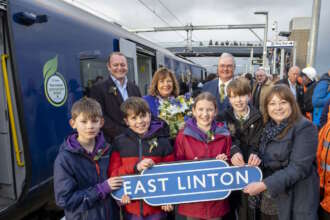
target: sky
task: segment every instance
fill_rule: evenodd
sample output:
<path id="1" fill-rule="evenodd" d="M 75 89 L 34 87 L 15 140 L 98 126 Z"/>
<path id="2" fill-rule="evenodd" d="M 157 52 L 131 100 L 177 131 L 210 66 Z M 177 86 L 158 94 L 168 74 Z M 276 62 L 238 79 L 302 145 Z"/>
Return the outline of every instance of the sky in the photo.
<path id="1" fill-rule="evenodd" d="M 269 11 L 269 31 L 268 36 L 271 38 L 274 34 L 271 28 L 274 21 L 278 22 L 279 31 L 288 31 L 290 20 L 294 17 L 310 17 L 312 14 L 312 0 L 225 0 L 128 0 L 95 0 L 91 1 L 83 0 L 71 0 L 71 2 L 93 9 L 103 15 L 130 29 L 171 26 L 183 26 L 188 24 L 197 25 L 217 25 L 240 24 L 265 24 L 265 16 L 261 15 L 254 15 L 255 11 Z M 193 40 L 197 41 L 222 40 L 226 40 L 257 41 L 258 39 L 248 30 L 215 30 L 210 31 L 193 31 Z M 145 33 L 139 34 L 155 42 L 183 42 L 186 36 L 186 32 L 160 32 L 156 33 Z M 260 29 L 256 31 L 262 39 L 264 30 Z"/>
<path id="2" fill-rule="evenodd" d="M 128 29 L 136 29 L 156 27 L 183 26 L 188 24 L 197 25 L 218 25 L 241 24 L 265 24 L 265 15 L 255 15 L 254 11 L 268 11 L 269 17 L 268 39 L 274 40 L 277 33 L 271 29 L 275 20 L 278 24 L 278 31 L 289 31 L 289 24 L 291 19 L 295 17 L 312 17 L 312 12 L 313 0 L 211 0 L 92 0 L 64 0 L 89 10 L 92 9 L 96 13 L 108 19 L 116 22 Z M 193 31 L 193 40 L 196 41 L 234 41 L 259 41 L 249 30 L 212 30 L 206 31 Z M 151 41 L 158 43 L 166 43 L 171 42 L 175 44 L 185 44 L 186 32 L 172 32 L 140 33 L 139 35 Z M 255 31 L 263 40 L 263 29 L 256 29 Z M 322 4 L 329 8 L 328 0 L 323 0 Z M 214 60 L 206 65 L 213 65 Z"/>

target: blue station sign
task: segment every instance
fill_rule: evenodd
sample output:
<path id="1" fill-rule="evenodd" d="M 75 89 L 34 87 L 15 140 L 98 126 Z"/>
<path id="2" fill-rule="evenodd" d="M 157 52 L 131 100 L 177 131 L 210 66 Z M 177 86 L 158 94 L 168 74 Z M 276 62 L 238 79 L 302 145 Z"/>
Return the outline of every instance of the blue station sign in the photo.
<path id="1" fill-rule="evenodd" d="M 152 206 L 156 206 L 168 204 L 175 204 L 197 202 L 203 201 L 220 200 L 224 199 L 229 196 L 232 190 L 240 190 L 250 183 L 262 180 L 262 171 L 257 167 L 247 166 L 237 167 L 228 165 L 225 161 L 217 160 L 207 160 L 201 161 L 184 162 L 156 165 L 144 171 L 140 175 L 122 176 L 124 182 L 122 187 L 118 190 L 112 192 L 112 196 L 119 201 L 125 193 L 133 200 L 139 200 L 143 199 L 146 203 Z"/>

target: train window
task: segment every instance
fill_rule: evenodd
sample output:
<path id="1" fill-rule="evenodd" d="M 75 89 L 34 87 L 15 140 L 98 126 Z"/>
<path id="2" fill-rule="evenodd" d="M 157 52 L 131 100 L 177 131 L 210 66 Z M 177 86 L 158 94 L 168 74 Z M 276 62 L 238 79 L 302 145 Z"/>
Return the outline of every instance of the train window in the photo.
<path id="1" fill-rule="evenodd" d="M 106 61 L 93 59 L 85 59 L 87 60 L 82 60 L 80 61 L 81 75 L 82 82 L 84 93 L 84 95 L 88 95 L 89 90 L 94 84 L 107 78 L 109 74 L 106 65 Z"/>
<path id="2" fill-rule="evenodd" d="M 103 80 L 107 79 L 108 75 L 109 77 L 109 72 L 106 65 L 106 61 L 102 60 L 92 59 L 85 59 L 80 61 L 80 65 L 81 77 L 83 88 L 84 95 L 89 95 L 89 89 L 95 84 Z M 128 80 L 134 82 L 134 60 L 131 58 L 127 58 L 128 68 L 128 75 L 127 73 Z"/>

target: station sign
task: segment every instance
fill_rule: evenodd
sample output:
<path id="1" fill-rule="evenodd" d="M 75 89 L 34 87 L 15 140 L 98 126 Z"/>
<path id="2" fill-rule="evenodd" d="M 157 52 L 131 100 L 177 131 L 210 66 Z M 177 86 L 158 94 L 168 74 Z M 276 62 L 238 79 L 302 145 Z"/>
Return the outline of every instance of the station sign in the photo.
<path id="1" fill-rule="evenodd" d="M 295 43 L 294 41 L 267 41 L 267 48 L 293 48 Z"/>
<path id="2" fill-rule="evenodd" d="M 258 167 L 248 166 L 237 167 L 228 165 L 225 161 L 217 160 L 207 160 L 203 161 L 197 161 L 173 163 L 156 165 L 144 171 L 140 175 L 122 176 L 124 183 L 120 189 L 112 192 L 112 196 L 117 200 L 121 199 L 124 194 L 128 195 L 133 200 L 143 200 L 148 204 L 152 206 L 158 206 L 168 204 L 175 204 L 196 202 L 217 200 L 221 200 L 227 198 L 233 190 L 241 190 L 250 183 L 257 182 L 262 180 L 262 172 Z"/>

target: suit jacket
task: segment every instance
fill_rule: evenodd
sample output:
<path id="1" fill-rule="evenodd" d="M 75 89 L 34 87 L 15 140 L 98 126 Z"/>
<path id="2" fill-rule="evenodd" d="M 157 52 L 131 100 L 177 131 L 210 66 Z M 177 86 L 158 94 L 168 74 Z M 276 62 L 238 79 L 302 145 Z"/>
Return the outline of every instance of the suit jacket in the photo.
<path id="1" fill-rule="evenodd" d="M 296 99 L 302 113 L 305 114 L 304 96 L 304 92 L 303 87 L 296 83 Z M 275 83 L 278 84 L 284 84 L 288 86 L 289 87 L 290 87 L 288 79 L 282 79 Z"/>
<path id="2" fill-rule="evenodd" d="M 229 105 L 230 107 L 229 98 L 226 96 L 222 103 L 220 100 L 219 87 L 219 79 L 215 79 L 215 80 L 210 81 L 205 84 L 202 89 L 202 92 L 209 92 L 215 96 L 216 98 L 217 103 L 218 113 L 219 114 L 225 110 Z"/>
<path id="3" fill-rule="evenodd" d="M 123 99 L 119 90 L 116 86 L 111 77 L 109 76 L 107 80 L 101 82 L 92 87 L 90 91 L 90 97 L 98 101 L 101 105 L 105 121 L 103 128 L 103 130 L 105 137 L 108 142 L 111 142 L 114 137 L 122 133 L 127 127 L 124 122 L 123 118 L 124 116 L 120 109 L 120 105 L 123 103 Z M 138 87 L 133 83 L 127 81 L 127 92 L 129 97 L 134 96 L 142 97 Z"/>

